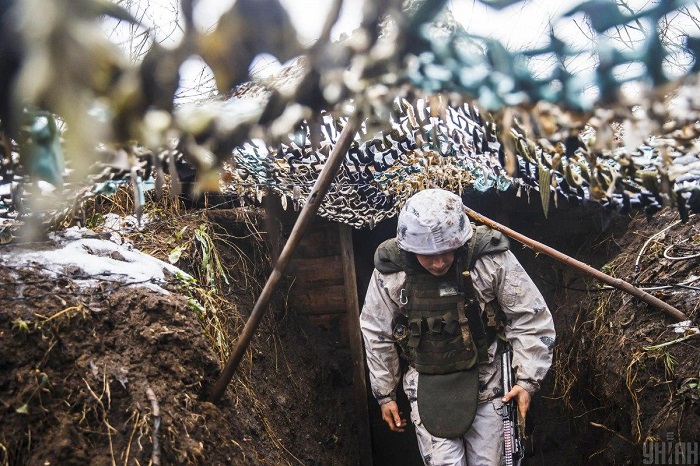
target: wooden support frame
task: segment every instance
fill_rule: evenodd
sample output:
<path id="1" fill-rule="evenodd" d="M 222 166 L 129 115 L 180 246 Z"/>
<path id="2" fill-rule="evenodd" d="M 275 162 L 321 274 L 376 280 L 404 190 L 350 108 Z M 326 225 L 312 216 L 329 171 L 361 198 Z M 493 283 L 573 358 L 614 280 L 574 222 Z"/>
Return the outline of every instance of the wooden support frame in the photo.
<path id="1" fill-rule="evenodd" d="M 371 466 L 373 462 L 372 457 L 372 443 L 369 419 L 369 410 L 367 400 L 365 369 L 365 357 L 359 318 L 360 314 L 352 236 L 352 228 L 344 224 L 338 224 L 341 252 L 341 258 L 343 270 L 346 302 L 348 333 L 348 339 L 351 352 L 354 391 L 357 407 L 358 439 L 360 447 L 360 464 L 364 466 Z"/>
<path id="2" fill-rule="evenodd" d="M 289 238 L 281 252 L 270 275 L 261 293 L 256 302 L 236 344 L 219 377 L 212 389 L 209 396 L 209 400 L 214 403 L 218 403 L 223 395 L 239 364 L 270 302 L 272 295 L 278 284 L 296 248 L 314 217 L 348 150 L 356 134 L 359 123 L 357 116 L 353 115 L 347 122 L 340 135 L 327 161 L 318 177 L 306 202 L 293 228 Z"/>

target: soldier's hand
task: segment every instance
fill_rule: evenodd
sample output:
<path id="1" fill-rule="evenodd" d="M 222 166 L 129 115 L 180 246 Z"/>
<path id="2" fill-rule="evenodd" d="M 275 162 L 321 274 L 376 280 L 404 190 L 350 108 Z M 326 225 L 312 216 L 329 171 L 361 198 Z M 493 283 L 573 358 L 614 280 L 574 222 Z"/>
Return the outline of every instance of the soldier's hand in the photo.
<path id="1" fill-rule="evenodd" d="M 525 419 L 529 406 L 531 399 L 531 395 L 527 390 L 520 386 L 516 384 L 512 388 L 509 392 L 505 394 L 502 400 L 505 403 L 515 398 L 518 408 L 520 414 L 523 420 Z"/>
<path id="2" fill-rule="evenodd" d="M 403 432 L 406 425 L 406 419 L 401 418 L 399 410 L 398 405 L 395 401 L 391 401 L 380 406 L 382 415 L 382 419 L 387 423 L 391 431 L 396 432 Z"/>

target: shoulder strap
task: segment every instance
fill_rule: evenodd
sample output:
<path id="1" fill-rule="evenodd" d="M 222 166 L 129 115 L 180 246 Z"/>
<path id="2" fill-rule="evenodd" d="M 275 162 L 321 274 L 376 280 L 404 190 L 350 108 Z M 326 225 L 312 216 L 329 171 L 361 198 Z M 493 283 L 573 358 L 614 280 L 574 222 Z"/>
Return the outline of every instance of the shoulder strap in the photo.
<path id="1" fill-rule="evenodd" d="M 405 269 L 399 248 L 394 238 L 383 241 L 376 250 L 374 256 L 374 265 L 377 270 L 383 273 L 395 273 Z"/>
<path id="2" fill-rule="evenodd" d="M 477 349 L 478 361 L 482 363 L 488 361 L 488 354 L 489 338 L 481 316 L 480 309 L 469 270 L 465 270 L 461 272 L 458 280 L 459 286 L 463 291 L 465 298 L 463 305 L 464 313 L 467 319 L 467 323 L 469 327 Z"/>
<path id="3" fill-rule="evenodd" d="M 474 233 L 468 244 L 468 249 L 467 262 L 469 271 L 473 268 L 476 261 L 479 257 L 488 254 L 499 252 L 503 252 L 509 249 L 509 240 L 503 233 L 484 225 L 474 227 Z"/>

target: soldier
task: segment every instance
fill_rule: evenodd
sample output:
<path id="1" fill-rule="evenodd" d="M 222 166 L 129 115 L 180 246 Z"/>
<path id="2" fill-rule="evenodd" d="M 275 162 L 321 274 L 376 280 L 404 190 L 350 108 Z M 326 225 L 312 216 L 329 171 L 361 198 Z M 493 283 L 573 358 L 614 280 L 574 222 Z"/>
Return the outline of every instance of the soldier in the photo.
<path id="1" fill-rule="evenodd" d="M 398 215 L 397 237 L 381 243 L 375 254 L 375 266 L 360 317 L 372 390 L 381 408 L 382 416 L 392 431 L 403 432 L 406 422 L 399 412 L 395 394 L 400 375 L 399 355 L 408 360 L 408 368 L 403 378 L 403 387 L 411 406 L 410 418 L 414 425 L 421 454 L 426 465 L 500 465 L 503 461 L 503 424 L 500 410 L 505 402 L 514 399 L 524 419 L 532 397 L 550 367 L 555 334 L 551 314 L 540 292 L 509 249 L 507 237 L 485 226 L 476 227 L 469 222 L 459 196 L 441 189 L 426 189 L 411 197 Z M 502 394 L 500 354 L 508 344 L 512 347 L 516 383 L 508 393 Z"/>

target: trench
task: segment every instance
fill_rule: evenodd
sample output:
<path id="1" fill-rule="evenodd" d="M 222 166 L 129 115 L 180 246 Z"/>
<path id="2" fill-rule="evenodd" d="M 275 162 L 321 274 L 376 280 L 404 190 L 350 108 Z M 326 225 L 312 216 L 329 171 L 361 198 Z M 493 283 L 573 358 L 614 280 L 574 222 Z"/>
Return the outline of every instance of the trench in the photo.
<path id="1" fill-rule="evenodd" d="M 495 193 L 467 193 L 464 197 L 465 203 L 480 213 L 521 233 L 596 267 L 604 265 L 617 251 L 611 235 L 623 232 L 629 218 L 608 211 L 597 205 L 580 206 L 563 209 L 550 209 L 548 218 L 544 218 L 539 198 L 534 196 L 530 199 Z M 554 397 L 554 370 L 555 362 L 543 382 L 541 390 L 533 399 L 527 421 L 525 445 L 528 465 L 575 464 L 587 464 L 589 452 L 594 450 L 603 433 L 589 429 L 573 417 L 562 401 Z M 511 249 L 540 290 L 553 314 L 559 342 L 571 336 L 568 328 L 572 307 L 568 305 L 567 283 L 583 283 L 582 273 L 572 269 L 544 255 L 535 255 L 533 251 L 511 240 Z M 403 433 L 392 433 L 381 418 L 380 409 L 367 386 L 373 461 L 375 465 L 423 465 L 411 423 Z M 384 240 L 395 235 L 396 218 L 382 221 L 374 229 L 355 230 L 353 234 L 359 301 L 362 305 L 373 267 L 373 251 Z M 407 419 L 410 411 L 407 400 L 399 384 L 396 398 L 402 412 Z"/>
<path id="2" fill-rule="evenodd" d="M 6 338 L 0 338 L 0 384 L 4 405 L 0 443 L 0 464 L 44 464 L 45 460 L 67 464 L 106 463 L 115 450 L 147 464 L 151 449 L 146 435 L 143 448 L 129 448 L 137 420 L 143 425 L 149 409 L 143 400 L 146 384 L 155 390 L 168 417 L 169 435 L 161 444 L 170 464 L 290 464 L 295 457 L 302 464 L 358 465 L 358 450 L 369 446 L 373 465 L 422 465 L 413 432 L 391 433 L 380 418 L 379 409 L 367 388 L 353 386 L 351 351 L 339 341 L 348 328 L 330 326 L 317 332 L 308 331 L 287 301 L 290 282 L 283 287 L 251 345 L 250 358 L 230 396 L 219 407 L 198 398 L 220 374 L 219 359 L 184 294 L 167 299 L 150 291 L 118 287 L 110 293 L 94 293 L 89 304 L 95 309 L 83 317 L 67 316 L 55 281 L 39 279 L 39 271 L 29 268 L 18 282 L 12 270 L 4 268 L 2 296 L 10 304 L 0 316 Z M 511 248 L 540 289 L 552 311 L 558 335 L 554 365 L 534 399 L 528 418 L 527 465 L 584 465 L 641 464 L 646 460 L 641 443 L 647 438 L 672 439 L 690 455 L 700 439 L 700 392 L 697 388 L 700 348 L 697 338 L 670 347 L 661 354 L 643 350 L 643 345 L 663 343 L 675 338 L 662 314 L 618 293 L 588 293 L 579 289 L 592 287 L 573 269 L 514 243 Z M 552 209 L 545 219 L 537 197 L 466 193 L 465 203 L 487 216 L 597 268 L 620 266 L 615 275 L 626 279 L 642 242 L 678 219 L 675 212 L 660 212 L 653 219 L 620 217 L 595 204 Z M 267 243 L 249 229 L 233 209 L 207 211 L 210 221 L 220 226 L 236 249 L 221 251 L 237 285 L 225 294 L 239 323 L 255 298 L 255 282 L 265 280 L 268 266 Z M 670 263 L 662 255 L 667 245 L 700 245 L 700 225 L 694 223 L 673 227 L 666 239 L 650 248 L 642 263 L 644 280 L 672 279 L 679 283 L 699 274 L 700 259 Z M 380 242 L 394 235 L 396 220 L 388 220 L 371 229 L 351 232 L 360 305 L 371 273 L 373 252 Z M 114 404 L 109 421 L 117 429 L 109 443 L 102 417 L 93 416 L 76 430 L 74 412 L 65 410 L 67 397 L 80 409 L 95 407 L 85 377 L 94 388 L 109 382 Z M 697 319 L 697 285 L 691 290 L 666 293 L 662 298 Z M 38 322 L 37 309 L 67 317 L 52 320 L 53 325 L 21 331 L 20 322 Z M 161 244 L 163 238 L 183 229 L 178 223 L 156 235 L 144 237 L 142 245 Z M 53 384 L 39 399 L 30 395 L 39 382 L 38 366 Z M 16 283 L 33 288 L 40 304 L 18 300 Z M 567 399 L 562 398 L 560 382 L 568 370 L 577 374 Z M 625 386 L 625 372 L 633 355 L 636 385 Z M 127 389 L 110 369 L 129 368 Z M 366 417 L 356 406 L 357 392 L 370 410 Z M 360 428 L 365 422 L 371 431 L 368 441 L 360 440 Z M 656 440 L 647 451 L 662 452 L 667 445 Z M 28 402 L 31 416 L 15 410 Z M 407 418 L 407 400 L 399 394 L 400 404 Z M 70 300 L 73 283 L 61 295 Z M 325 269 L 318 267 L 313 272 L 324 278 Z M 251 257 L 248 263 L 240 263 L 242 255 Z M 696 459 L 674 464 L 698 464 Z M 636 407 L 633 392 L 640 396 Z M 201 223 L 193 219 L 192 230 Z M 343 309 L 334 316 L 348 315 Z"/>
<path id="3" fill-rule="evenodd" d="M 600 382 L 595 374 L 601 375 L 595 361 L 585 363 L 592 368 L 578 380 L 569 400 L 563 400 L 556 386 L 558 372 L 570 370 L 562 358 L 571 341 L 580 336 L 571 334 L 578 315 L 590 313 L 594 298 L 576 290 L 590 285 L 591 281 L 580 272 L 545 255 L 537 255 L 529 249 L 511 240 L 511 249 L 542 293 L 553 315 L 557 334 L 554 363 L 532 403 L 528 418 L 525 444 L 527 465 L 578 464 L 611 464 L 627 454 L 611 432 L 591 426 L 592 421 L 600 421 L 595 415 L 612 408 L 620 410 L 610 415 L 615 421 L 608 426 L 624 433 L 626 424 L 630 423 L 629 414 L 624 411 L 627 393 L 623 390 L 616 394 L 619 403 L 610 403 L 600 396 Z M 599 269 L 621 252 L 618 239 L 626 234 L 630 218 L 607 210 L 596 204 L 551 208 L 547 218 L 543 215 L 539 197 L 534 194 L 531 198 L 505 193 L 466 193 L 463 197 L 465 203 L 479 212 L 529 237 Z M 343 410 L 336 413 L 346 418 L 343 423 L 356 418 L 359 427 L 366 423 L 370 429 L 372 463 L 376 465 L 423 465 L 417 446 L 414 432 L 411 425 L 402 433 L 391 433 L 381 417 L 379 408 L 367 385 L 365 391 L 368 415 L 364 420 L 359 411 L 354 411 L 356 400 L 347 392 Z M 381 242 L 395 235 L 396 218 L 378 223 L 373 229 L 352 230 L 352 240 L 358 300 L 361 308 L 372 271 L 374 251 Z M 322 334 L 332 343 L 348 331 L 341 326 L 327 326 Z M 330 356 L 343 359 L 331 363 L 347 368 L 352 365 L 347 349 Z M 408 401 L 398 386 L 398 401 L 405 418 L 409 417 Z M 610 456 L 598 454 L 602 448 L 610 449 Z M 367 448 L 357 435 L 358 449 Z"/>

